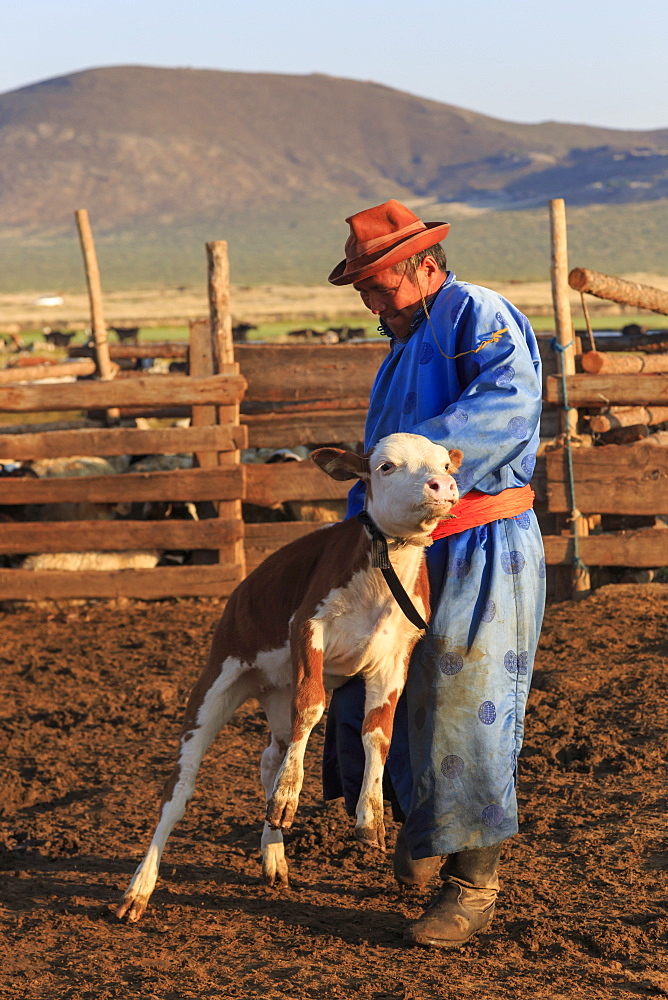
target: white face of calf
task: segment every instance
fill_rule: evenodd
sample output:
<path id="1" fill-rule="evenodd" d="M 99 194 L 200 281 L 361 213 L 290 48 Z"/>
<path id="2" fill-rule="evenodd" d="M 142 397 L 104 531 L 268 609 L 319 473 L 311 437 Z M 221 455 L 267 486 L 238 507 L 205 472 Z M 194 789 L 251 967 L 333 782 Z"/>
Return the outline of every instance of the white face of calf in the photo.
<path id="1" fill-rule="evenodd" d="M 368 456 L 364 457 L 331 448 L 320 449 L 312 454 L 313 460 L 333 478 L 341 480 L 355 478 L 362 478 L 367 484 L 367 510 L 382 532 L 390 537 L 411 537 L 432 532 L 438 521 L 448 516 L 459 497 L 457 487 L 452 475 L 458 469 L 463 457 L 458 449 L 449 450 L 420 435 L 397 433 L 383 438 Z"/>
<path id="2" fill-rule="evenodd" d="M 438 521 L 448 516 L 459 497 L 456 483 L 451 474 L 458 469 L 463 455 L 457 450 L 450 451 L 422 436 L 410 434 L 395 434 L 382 439 L 376 446 L 369 457 L 369 480 L 367 486 L 367 510 L 380 529 L 387 535 L 405 537 L 432 531 Z"/>

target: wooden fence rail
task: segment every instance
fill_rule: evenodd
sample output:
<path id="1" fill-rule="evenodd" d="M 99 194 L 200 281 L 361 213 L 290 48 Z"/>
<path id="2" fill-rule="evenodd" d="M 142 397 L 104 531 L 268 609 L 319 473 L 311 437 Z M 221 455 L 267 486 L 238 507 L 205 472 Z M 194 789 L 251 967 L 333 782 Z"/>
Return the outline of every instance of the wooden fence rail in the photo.
<path id="1" fill-rule="evenodd" d="M 275 448 L 362 441 L 370 388 L 389 347 L 385 340 L 361 344 L 315 345 L 233 344 L 230 333 L 224 244 L 208 245 L 214 334 L 205 320 L 192 322 L 188 345 L 157 345 L 163 357 L 188 358 L 189 375 L 144 375 L 139 371 L 124 379 L 36 385 L 0 384 L 0 413 L 68 411 L 189 415 L 191 427 L 77 426 L 45 431 L 0 426 L 0 460 L 25 461 L 79 455 L 105 456 L 188 453 L 196 457 L 194 468 L 98 475 L 78 478 L 3 478 L 1 503 L 9 510 L 23 504 L 33 511 L 64 503 L 118 504 L 191 503 L 209 509 L 209 515 L 194 521 L 88 520 L 0 523 L 0 552 L 13 557 L 32 553 L 113 552 L 128 550 L 191 551 L 196 565 L 98 572 L 30 571 L 26 569 L 0 569 L 0 599 L 24 599 L 122 596 L 150 598 L 195 595 L 227 596 L 246 571 L 282 545 L 322 526 L 320 521 L 270 520 L 270 510 L 284 518 L 290 504 L 343 504 L 351 484 L 332 481 L 310 463 L 240 464 L 240 448 Z M 572 461 L 577 507 L 584 515 L 668 516 L 668 447 L 652 443 L 573 448 Z M 614 427 L 614 407 L 640 407 L 649 414 L 668 404 L 668 371 L 627 373 L 640 366 L 613 359 L 600 362 L 603 372 L 566 375 L 569 411 L 575 428 L 578 409 L 589 409 L 589 417 L 603 416 Z M 570 529 L 555 527 L 573 507 L 565 449 L 553 445 L 539 458 L 533 480 L 548 566 L 572 566 L 576 547 Z M 649 567 L 668 564 L 668 533 L 655 529 L 612 531 L 578 537 L 579 555 L 587 565 Z M 543 436 L 556 438 L 563 390 L 554 354 L 547 349 L 547 337 L 538 338 L 545 369 Z M 156 345 L 109 345 L 111 358 L 156 357 Z M 242 523 L 241 502 L 267 511 L 267 521 Z M 606 371 L 604 365 L 623 366 L 624 372 Z"/>
<path id="2" fill-rule="evenodd" d="M 661 434 L 651 434 L 651 428 L 668 416 L 668 365 L 665 338 L 625 337 L 623 343 L 618 340 L 605 346 L 606 354 L 593 349 L 578 359 L 583 375 L 569 370 L 564 378 L 549 373 L 545 380 L 545 402 L 564 408 L 575 417 L 562 447 L 547 451 L 546 464 L 548 510 L 558 515 L 575 513 L 568 531 L 544 538 L 547 564 L 574 566 L 592 566 L 654 568 L 668 565 L 668 531 L 662 519 L 668 512 L 668 449 Z M 668 312 L 668 293 L 578 267 L 570 272 L 569 285 L 584 293 L 660 312 Z M 622 532 L 605 530 L 604 516 L 620 519 L 642 518 L 654 520 L 654 526 Z M 595 447 L 577 447 L 582 443 L 595 444 L 591 437 L 578 437 L 585 428 L 584 415 L 587 431 L 617 436 L 617 440 L 640 438 L 633 443 L 612 443 Z M 639 355 L 630 350 L 653 352 Z M 597 533 L 588 534 L 593 523 Z M 583 310 L 588 318 L 583 294 Z"/>
<path id="3" fill-rule="evenodd" d="M 649 516 L 668 514 L 668 448 L 654 445 L 646 439 L 636 444 L 573 449 L 572 456 L 577 503 L 579 510 L 586 514 L 607 514 Z M 571 510 L 565 449 L 561 448 L 547 454 L 547 490 L 549 511 L 566 512 Z"/>
<path id="4" fill-rule="evenodd" d="M 206 595 L 227 596 L 244 575 L 242 501 L 245 490 L 245 472 L 239 462 L 239 449 L 247 445 L 247 431 L 239 423 L 238 405 L 248 385 L 232 359 L 222 356 L 222 347 L 200 330 L 194 331 L 188 351 L 191 361 L 191 375 L 154 375 L 125 379 L 30 385 L 0 384 L 0 414 L 48 411 L 98 411 L 115 416 L 132 407 L 150 414 L 181 406 L 193 418 L 191 427 L 69 427 L 65 429 L 33 431 L 24 425 L 17 434 L 9 422 L 0 428 L 0 459 L 22 461 L 80 456 L 131 456 L 187 454 L 194 456 L 194 467 L 157 471 L 135 471 L 91 476 L 26 478 L 3 477 L 0 502 L 9 513 L 21 504 L 33 518 L 0 524 L 0 553 L 10 556 L 86 553 L 119 553 L 131 566 L 133 553 L 144 553 L 151 559 L 166 551 L 190 551 L 195 565 L 168 565 L 153 569 L 84 570 L 72 572 L 55 569 L 0 568 L 0 599 L 52 599 L 124 596 L 142 598 Z M 84 505 L 123 505 L 124 509 L 146 504 L 200 504 L 202 519 L 146 521 L 135 518 L 54 520 L 54 505 L 73 504 L 76 512 Z M 224 298 L 219 294 L 219 315 L 225 308 Z M 225 249 L 219 246 L 216 253 L 219 260 Z"/>

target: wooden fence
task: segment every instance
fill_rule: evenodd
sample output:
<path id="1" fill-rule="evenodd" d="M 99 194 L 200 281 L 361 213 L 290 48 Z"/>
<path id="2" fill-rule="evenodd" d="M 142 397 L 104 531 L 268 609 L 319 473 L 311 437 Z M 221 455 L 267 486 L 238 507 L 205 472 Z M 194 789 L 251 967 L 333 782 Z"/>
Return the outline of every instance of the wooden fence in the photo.
<path id="1" fill-rule="evenodd" d="M 668 447 L 665 433 L 646 434 L 645 423 L 638 421 L 638 440 L 625 444 L 611 443 L 596 447 L 574 447 L 571 452 L 575 503 L 571 494 L 567 449 L 558 446 L 546 454 L 547 492 L 547 510 L 555 514 L 568 514 L 574 507 L 597 523 L 594 531 L 578 539 L 579 556 L 586 565 L 643 568 L 656 568 L 668 565 L 668 526 L 662 520 L 668 513 Z M 567 403 L 579 411 L 581 426 L 586 430 L 600 415 L 609 414 L 614 424 L 616 408 L 639 407 L 650 417 L 652 408 L 668 407 L 668 373 L 599 375 L 579 372 L 566 377 Z M 574 559 L 574 542 L 571 530 L 565 536 L 545 536 L 547 564 L 566 564 Z M 617 531 L 605 530 L 605 522 L 622 518 L 653 519 L 654 525 Z M 562 379 L 557 375 L 547 376 L 545 388 L 547 403 L 563 405 Z"/>
<path id="2" fill-rule="evenodd" d="M 152 375 L 115 381 L 78 381 L 71 384 L 0 385 L 0 414 L 49 411 L 104 411 L 133 407 L 149 414 L 178 404 L 192 413 L 192 427 L 158 427 L 146 430 L 133 427 L 85 427 L 70 429 L 15 433 L 12 423 L 4 425 L 0 434 L 0 459 L 20 461 L 67 456 L 103 456 L 193 453 L 197 456 L 197 468 L 72 478 L 3 478 L 0 503 L 9 506 L 65 503 L 124 504 L 155 502 L 209 502 L 216 516 L 201 520 L 160 520 L 11 521 L 0 524 L 0 554 L 132 551 L 143 549 L 186 550 L 204 554 L 201 565 L 163 566 L 157 569 L 73 572 L 52 570 L 0 569 L 0 599 L 106 598 L 120 596 L 143 598 L 195 595 L 227 596 L 243 576 L 244 568 L 236 553 L 243 538 L 243 525 L 239 518 L 226 516 L 225 504 L 239 504 L 244 494 L 244 473 L 237 459 L 230 464 L 221 464 L 246 444 L 247 433 L 238 423 L 220 422 L 220 415 L 237 406 L 247 385 L 235 364 L 226 364 L 218 374 L 178 376 Z M 191 345 L 191 355 L 197 355 L 196 345 Z"/>
<path id="3" fill-rule="evenodd" d="M 41 504 L 58 502 L 179 501 L 243 502 L 271 511 L 293 501 L 319 503 L 345 499 L 350 484 L 332 482 L 310 463 L 219 465 L 221 454 L 229 459 L 242 447 L 275 448 L 362 441 L 369 389 L 388 347 L 385 341 L 351 345 L 234 345 L 236 363 L 217 375 L 141 375 L 110 382 L 81 381 L 64 385 L 0 385 L 0 411 L 102 410 L 114 406 L 125 412 L 193 414 L 193 426 L 143 430 L 125 427 L 84 429 L 0 435 L 0 459 L 28 460 L 47 456 L 144 454 L 194 452 L 198 457 L 197 469 L 61 480 L 4 480 L 3 504 Z M 248 571 L 283 544 L 319 527 L 319 522 L 286 520 L 243 522 L 235 517 L 219 517 L 198 521 L 133 521 L 0 524 L 0 553 L 141 549 L 216 550 L 217 564 L 101 573 L 71 573 L 0 570 L 0 598 L 101 597 L 119 595 L 143 597 L 195 594 L 227 595 L 245 571 L 232 549 L 243 542 Z M 648 516 L 668 514 L 668 448 L 652 441 L 572 450 L 576 501 L 583 514 Z M 549 567 L 571 565 L 574 554 L 573 532 L 555 530 L 558 515 L 567 515 L 572 507 L 565 450 L 554 440 L 562 383 L 547 337 L 538 338 L 546 364 L 544 438 L 549 447 L 539 459 L 533 481 Z M 668 373 L 595 375 L 578 373 L 567 378 L 568 402 L 591 416 L 614 405 L 668 406 Z M 668 564 L 668 531 L 643 530 L 605 531 L 579 539 L 580 557 L 590 566 L 655 567 Z M 208 323 L 192 323 L 190 344 L 168 348 L 171 356 L 189 357 L 191 372 L 210 337 Z M 240 404 L 241 414 L 236 425 L 216 421 L 222 405 Z M 119 349 L 128 354 L 137 349 L 125 344 Z M 160 351 L 144 344 L 142 354 Z"/>
<path id="4" fill-rule="evenodd" d="M 668 315 L 668 293 L 580 267 L 568 271 L 565 206 L 562 199 L 550 201 L 552 248 L 552 283 L 557 343 L 561 359 L 560 374 L 548 374 L 545 380 L 545 404 L 560 408 L 562 432 L 556 446 L 546 450 L 547 510 L 557 518 L 557 534 L 544 533 L 547 565 L 571 565 L 574 592 L 586 592 L 590 587 L 589 567 L 622 567 L 656 569 L 668 565 L 668 532 L 665 517 L 668 513 L 668 447 L 665 434 L 655 432 L 668 417 L 668 363 L 666 335 L 594 339 L 584 293 Z M 589 350 L 576 357 L 576 343 L 568 299 L 569 287 L 580 291 Z"/>
<path id="5" fill-rule="evenodd" d="M 31 521 L 0 523 L 0 554 L 97 551 L 184 550 L 193 553 L 193 564 L 141 570 L 71 572 L 0 569 L 0 599 L 20 599 L 123 596 L 150 598 L 193 595 L 227 596 L 245 573 L 282 545 L 321 526 L 319 521 L 286 519 L 284 504 L 343 502 L 350 484 L 333 482 L 309 462 L 258 464 L 240 462 L 240 448 L 289 448 L 362 441 L 370 387 L 389 346 L 386 341 L 338 345 L 232 344 L 226 244 L 208 244 L 210 321 L 192 321 L 188 344 L 108 345 L 101 326 L 93 350 L 71 349 L 70 356 L 90 355 L 77 370 L 106 372 L 101 381 L 40 385 L 19 384 L 11 372 L 0 373 L 0 412 L 97 411 L 100 425 L 46 431 L 0 427 L 0 459 L 22 461 L 61 456 L 102 456 L 193 453 L 195 468 L 71 479 L 3 479 L 0 503 L 10 506 L 60 503 L 208 502 L 210 516 L 197 521 Z M 640 442 L 592 447 L 593 437 L 582 432 L 625 423 L 616 408 L 640 408 L 654 426 L 668 416 L 668 372 L 662 360 L 601 359 L 601 350 L 576 357 L 570 309 L 565 307 L 566 259 L 563 202 L 552 202 L 555 319 L 565 367 L 568 408 L 564 409 L 562 376 L 547 336 L 537 338 L 544 368 L 545 406 L 540 450 L 533 481 L 548 567 L 573 567 L 576 554 L 588 566 L 654 567 L 668 565 L 668 532 L 645 524 L 668 514 L 668 447 L 657 433 Z M 114 378 L 115 361 L 155 357 L 187 361 L 188 374 L 153 375 L 124 371 Z M 191 416 L 191 426 L 161 426 L 150 430 L 103 423 L 151 413 L 162 417 Z M 642 528 L 610 531 L 605 517 L 645 518 Z M 577 269 L 577 281 L 594 283 L 599 296 L 606 276 Z M 241 501 L 268 513 L 243 522 Z M 631 346 L 647 353 L 663 349 L 637 337 Z M 587 589 L 589 576 L 579 574 L 578 589 Z M 651 308 L 664 309 L 663 299 L 653 296 Z M 647 294 L 638 285 L 625 294 Z"/>

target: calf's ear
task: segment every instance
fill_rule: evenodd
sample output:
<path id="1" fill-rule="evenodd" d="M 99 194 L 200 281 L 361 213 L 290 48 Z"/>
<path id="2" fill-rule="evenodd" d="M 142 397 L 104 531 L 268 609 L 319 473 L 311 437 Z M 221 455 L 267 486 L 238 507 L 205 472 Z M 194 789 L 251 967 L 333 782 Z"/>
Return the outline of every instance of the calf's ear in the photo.
<path id="1" fill-rule="evenodd" d="M 462 451 L 458 449 L 450 449 L 449 452 L 451 471 L 456 472 L 459 468 L 464 457 Z"/>
<path id="2" fill-rule="evenodd" d="M 342 481 L 353 479 L 369 480 L 369 467 L 368 458 L 349 451 L 331 447 L 323 447 L 312 452 L 309 457 L 328 475 L 335 480 Z"/>

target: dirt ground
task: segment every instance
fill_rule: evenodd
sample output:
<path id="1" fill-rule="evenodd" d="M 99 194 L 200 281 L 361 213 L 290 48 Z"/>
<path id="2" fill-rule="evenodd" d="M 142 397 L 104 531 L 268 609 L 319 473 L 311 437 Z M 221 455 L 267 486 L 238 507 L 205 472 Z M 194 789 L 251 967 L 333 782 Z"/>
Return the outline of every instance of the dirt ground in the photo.
<path id="1" fill-rule="evenodd" d="M 547 613 L 527 720 L 527 737 L 520 770 L 521 832 L 508 846 L 502 868 L 502 891 L 493 928 L 456 953 L 404 948 L 402 927 L 427 904 L 432 890 L 402 893 L 394 886 L 388 858 L 359 845 L 339 802 L 324 808 L 320 800 L 319 769 L 322 723 L 309 748 L 307 781 L 295 829 L 286 840 L 293 880 L 290 890 L 270 890 L 261 883 L 258 845 L 263 808 L 258 763 L 266 738 L 265 723 L 251 703 L 243 707 L 217 740 L 205 761 L 192 805 L 167 846 L 157 890 L 141 923 L 128 926 L 110 914 L 149 842 L 162 782 L 171 766 L 182 705 L 204 655 L 221 605 L 213 600 L 6 607 L 0 611 L 3 742 L 0 842 L 3 872 L 0 996 L 30 1000 L 113 998 L 362 998 L 377 1000 L 654 997 L 668 995 L 668 921 L 665 751 L 668 720 L 666 689 L 668 585 L 605 586 L 581 604 L 553 604 Z M 398 830 L 387 814 L 391 844 Z"/>

